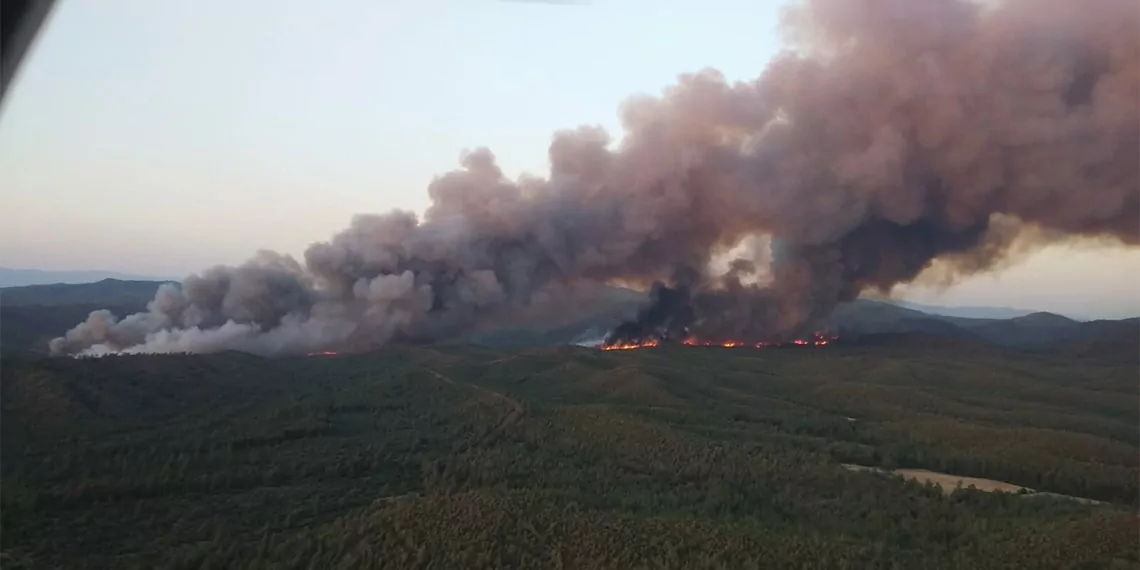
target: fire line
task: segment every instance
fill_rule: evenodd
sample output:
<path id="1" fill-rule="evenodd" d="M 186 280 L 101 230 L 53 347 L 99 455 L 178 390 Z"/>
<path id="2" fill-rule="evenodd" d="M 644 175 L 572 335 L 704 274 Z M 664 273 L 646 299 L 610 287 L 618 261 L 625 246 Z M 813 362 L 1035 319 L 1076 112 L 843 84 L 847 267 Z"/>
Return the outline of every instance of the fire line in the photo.
<path id="1" fill-rule="evenodd" d="M 743 348 L 776 348 L 790 346 L 815 347 L 824 347 L 830 345 L 839 337 L 816 332 L 811 339 L 797 339 L 786 342 L 748 342 L 736 340 L 715 341 L 709 340 L 703 340 L 691 337 L 680 342 L 683 346 L 698 347 Z M 656 347 L 661 345 L 661 341 L 653 339 L 637 342 L 622 342 L 600 346 L 602 351 L 630 350 Z"/>

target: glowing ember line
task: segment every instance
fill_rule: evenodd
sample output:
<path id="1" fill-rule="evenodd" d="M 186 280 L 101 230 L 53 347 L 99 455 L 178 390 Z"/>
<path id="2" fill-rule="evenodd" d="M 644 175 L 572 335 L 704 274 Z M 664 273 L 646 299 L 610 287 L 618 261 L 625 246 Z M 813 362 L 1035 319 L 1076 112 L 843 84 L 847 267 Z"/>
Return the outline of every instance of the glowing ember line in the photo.
<path id="1" fill-rule="evenodd" d="M 737 340 L 717 341 L 703 340 L 693 337 L 681 341 L 681 345 L 693 347 L 749 348 L 774 348 L 784 346 L 822 347 L 829 346 L 837 337 L 833 335 L 829 336 L 822 333 L 817 333 L 810 339 L 797 339 L 783 343 L 771 342 L 759 342 L 751 343 Z M 630 350 L 660 346 L 660 340 L 647 340 L 640 342 L 617 344 L 599 347 L 605 351 Z"/>
<path id="2" fill-rule="evenodd" d="M 620 344 L 601 346 L 601 350 L 607 351 L 622 350 L 631 350 L 635 349 L 655 347 L 659 345 L 659 342 L 655 340 L 651 340 L 640 343 Z"/>

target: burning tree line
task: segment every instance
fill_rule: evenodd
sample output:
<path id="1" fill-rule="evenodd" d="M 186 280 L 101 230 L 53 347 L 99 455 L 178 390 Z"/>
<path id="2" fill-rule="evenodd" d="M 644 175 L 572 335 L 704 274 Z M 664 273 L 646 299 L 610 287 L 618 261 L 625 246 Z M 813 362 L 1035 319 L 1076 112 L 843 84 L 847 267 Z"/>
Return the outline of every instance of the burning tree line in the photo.
<path id="1" fill-rule="evenodd" d="M 945 280 L 999 266 L 1044 243 L 1084 236 L 1131 246 L 1140 245 L 1140 34 L 1135 0 L 909 0 L 803 0 L 787 9 L 782 20 L 789 44 L 754 81 L 731 83 L 713 69 L 684 75 L 659 97 L 634 97 L 621 108 L 624 138 L 615 145 L 604 131 L 590 126 L 556 133 L 549 148 L 550 175 L 507 180 L 487 148 L 466 154 L 460 169 L 439 177 L 427 188 L 433 202 L 422 217 L 403 211 L 357 216 L 346 230 L 306 250 L 303 261 L 268 251 L 237 267 L 217 266 L 160 288 L 146 311 L 122 317 L 100 310 L 50 344 L 55 354 L 241 350 L 261 354 L 296 354 L 386 343 L 452 340 L 507 320 L 574 311 L 574 299 L 598 287 L 617 282 L 656 290 L 651 307 L 613 332 L 609 344 L 637 344 L 664 338 L 746 339 L 750 342 L 785 342 L 804 338 L 839 304 L 869 290 L 887 290 L 932 271 Z"/>
<path id="2" fill-rule="evenodd" d="M 742 348 L 754 348 L 805 347 L 823 347 L 831 345 L 838 339 L 837 335 L 820 332 L 814 332 L 810 339 L 796 339 L 786 342 L 749 342 L 737 340 L 727 340 L 721 341 L 703 340 L 693 337 L 684 339 L 678 343 L 684 346 L 701 347 Z M 615 340 L 602 345 L 601 350 L 605 351 L 628 350 L 657 347 L 663 344 L 662 340 L 654 339 L 645 339 L 638 341 L 621 341 Z"/>

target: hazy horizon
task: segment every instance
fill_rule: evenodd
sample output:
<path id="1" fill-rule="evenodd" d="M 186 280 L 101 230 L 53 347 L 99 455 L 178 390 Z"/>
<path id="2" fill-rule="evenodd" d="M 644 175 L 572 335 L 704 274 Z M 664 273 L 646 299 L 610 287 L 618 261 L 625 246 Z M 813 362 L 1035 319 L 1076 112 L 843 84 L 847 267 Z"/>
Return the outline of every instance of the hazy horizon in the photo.
<path id="1" fill-rule="evenodd" d="M 1016 311 L 1049 311 L 1079 320 L 1116 319 L 1140 317 L 1140 310 L 1129 312 L 1126 308 L 1117 312 L 1087 314 L 1066 309 L 1048 309 L 1035 306 L 1019 305 L 1017 299 L 999 300 L 995 303 L 976 303 L 957 301 L 953 297 L 948 298 L 933 288 L 924 288 L 915 292 L 900 291 L 893 295 L 886 296 L 873 293 L 865 294 L 862 298 L 895 302 L 908 302 L 923 307 L 954 309 L 967 309 L 971 308 L 988 309 L 1006 309 Z M 127 280 L 180 281 L 185 276 L 144 274 L 96 269 L 69 269 L 48 270 L 29 268 L 0 267 L 0 273 L 13 272 L 39 272 L 63 275 L 66 279 L 59 277 L 39 279 L 26 279 L 17 284 L 0 283 L 0 288 L 62 283 L 67 284 L 76 284 L 89 283 L 107 278 Z M 971 286 L 966 282 L 956 287 L 960 291 Z M 89 278 L 93 274 L 99 275 L 96 279 Z"/>
<path id="2" fill-rule="evenodd" d="M 713 66 L 735 81 L 756 77 L 779 47 L 777 4 L 758 6 L 738 0 L 697 5 L 673 1 L 652 14 L 634 5 L 602 2 L 579 5 L 503 2 L 474 5 L 438 2 L 399 7 L 359 0 L 337 3 L 339 11 L 312 13 L 305 2 L 198 3 L 193 6 L 125 0 L 111 5 L 61 2 L 29 55 L 0 112 L 0 181 L 7 206 L 0 211 L 0 266 L 46 270 L 105 271 L 178 278 L 216 264 L 238 264 L 260 248 L 301 255 L 305 247 L 347 226 L 353 214 L 399 208 L 422 212 L 428 203 L 426 186 L 436 176 L 455 168 L 462 150 L 487 145 L 510 176 L 545 172 L 547 146 L 555 130 L 596 123 L 619 138 L 617 111 L 627 96 L 658 92 L 682 73 Z M 897 292 L 910 301 L 951 306 L 1009 306 L 1099 317 L 1140 315 L 1135 285 L 1140 275 L 1140 251 L 1057 244 L 1001 271 L 966 278 L 945 291 L 918 283 Z"/>

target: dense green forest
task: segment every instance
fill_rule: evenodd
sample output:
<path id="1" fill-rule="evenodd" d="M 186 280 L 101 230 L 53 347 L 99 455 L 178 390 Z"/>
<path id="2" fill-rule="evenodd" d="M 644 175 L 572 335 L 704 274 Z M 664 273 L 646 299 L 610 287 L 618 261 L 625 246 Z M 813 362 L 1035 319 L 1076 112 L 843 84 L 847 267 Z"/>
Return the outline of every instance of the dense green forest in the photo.
<path id="1" fill-rule="evenodd" d="M 1130 354 L 1024 352 L 978 344 L 907 337 L 818 349 L 728 349 L 669 347 L 614 353 L 572 347 L 505 352 L 475 347 L 391 347 L 366 354 L 268 359 L 241 354 L 137 356 L 81 360 L 8 355 L 2 364 L 2 561 L 2 568 L 962 568 L 1140 568 L 1137 508 L 1140 504 L 1140 398 L 1135 351 Z M 1000 480 L 1042 491 L 1102 501 L 1091 504 L 1043 495 L 941 489 L 887 474 L 845 469 L 842 464 L 917 468 Z"/>

